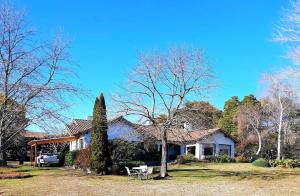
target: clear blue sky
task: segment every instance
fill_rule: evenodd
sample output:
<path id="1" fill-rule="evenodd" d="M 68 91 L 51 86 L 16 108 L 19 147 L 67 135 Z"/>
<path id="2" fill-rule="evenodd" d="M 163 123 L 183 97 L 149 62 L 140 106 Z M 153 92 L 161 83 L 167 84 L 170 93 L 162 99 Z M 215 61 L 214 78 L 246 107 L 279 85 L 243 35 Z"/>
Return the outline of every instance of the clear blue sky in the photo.
<path id="1" fill-rule="evenodd" d="M 135 63 L 138 51 L 164 50 L 170 46 L 179 45 L 190 45 L 204 49 L 209 59 L 212 63 L 221 83 L 220 88 L 210 98 L 211 103 L 222 110 L 224 102 L 232 96 L 236 95 L 241 98 L 250 93 L 257 94 L 261 74 L 283 66 L 287 62 L 282 58 L 283 52 L 280 44 L 271 42 L 272 32 L 274 25 L 279 19 L 282 8 L 287 5 L 288 0 L 197 0 L 193 1 L 173 0 L 164 1 L 154 0 L 137 0 L 77 1 L 50 0 L 46 1 L 36 0 L 15 0 L 15 6 L 28 9 L 29 20 L 43 35 L 48 36 L 61 28 L 67 36 L 73 39 L 71 51 L 73 59 L 79 63 L 78 74 L 82 85 L 91 91 L 91 97 L 78 102 L 72 110 L 73 117 L 82 118 L 92 113 L 95 96 L 102 92 L 107 96 L 116 90 L 116 84 L 125 80 L 125 74 Z"/>

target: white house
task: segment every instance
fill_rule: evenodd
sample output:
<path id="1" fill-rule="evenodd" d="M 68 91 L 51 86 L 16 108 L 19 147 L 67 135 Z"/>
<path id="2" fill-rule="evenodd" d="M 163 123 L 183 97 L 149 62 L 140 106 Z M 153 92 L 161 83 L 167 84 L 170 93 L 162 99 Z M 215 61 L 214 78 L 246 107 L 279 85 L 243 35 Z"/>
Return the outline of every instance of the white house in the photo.
<path id="1" fill-rule="evenodd" d="M 224 154 L 234 158 L 235 150 L 235 140 L 230 136 L 226 134 L 223 130 L 219 128 L 204 130 L 191 130 L 175 128 L 167 134 L 168 142 L 168 151 L 167 153 L 169 161 L 176 159 L 178 155 L 192 154 L 199 159 L 205 159 L 211 156 L 216 156 Z M 157 147 L 158 152 L 161 149 L 160 134 L 157 130 L 152 128 L 151 125 L 145 126 L 139 126 L 130 122 L 121 116 L 117 118 L 108 121 L 108 140 L 117 139 L 123 139 L 127 141 L 143 141 L 143 137 L 150 137 L 154 139 Z M 70 142 L 70 151 L 86 148 L 91 142 L 92 118 L 87 119 L 75 119 L 68 125 L 66 125 L 66 133 L 71 136 L 75 136 L 77 140 Z M 143 127 L 143 132 L 139 131 L 139 127 Z"/>
<path id="2" fill-rule="evenodd" d="M 67 135 L 76 137 L 76 140 L 69 143 L 70 147 L 70 151 L 79 150 L 85 148 L 90 145 L 91 141 L 92 117 L 88 117 L 87 119 L 75 119 L 68 125 L 66 125 L 66 129 L 65 131 Z M 133 124 L 121 116 L 121 117 L 116 118 L 108 121 L 108 132 L 107 130 L 108 138 L 109 140 L 116 139 L 123 139 L 129 141 L 140 141 L 139 135 L 136 132 L 134 128 L 134 124 Z"/>
<path id="3" fill-rule="evenodd" d="M 220 155 L 225 154 L 233 158 L 235 154 L 235 140 L 230 136 L 226 134 L 223 130 L 219 128 L 203 130 L 195 130 L 189 131 L 182 129 L 173 129 L 169 131 L 167 136 L 168 142 L 168 160 L 173 160 L 179 155 L 189 154 L 193 154 L 197 158 L 202 160 L 210 157 L 211 156 L 216 156 Z M 160 140 L 160 135 L 157 131 L 149 129 L 149 134 L 157 140 L 157 148 L 160 152 L 161 147 Z"/>

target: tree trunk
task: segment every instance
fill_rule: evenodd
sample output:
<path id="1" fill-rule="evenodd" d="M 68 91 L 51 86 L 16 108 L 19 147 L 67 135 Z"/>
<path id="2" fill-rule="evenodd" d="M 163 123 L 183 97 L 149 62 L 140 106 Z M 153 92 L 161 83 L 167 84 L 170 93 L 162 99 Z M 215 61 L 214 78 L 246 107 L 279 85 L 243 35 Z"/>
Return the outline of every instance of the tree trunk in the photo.
<path id="1" fill-rule="evenodd" d="M 167 172 L 167 134 L 166 130 L 163 130 L 162 132 L 161 143 L 162 141 L 161 162 L 160 177 L 163 178 L 164 178 L 168 175 Z"/>
<path id="2" fill-rule="evenodd" d="M 2 141 L 3 143 L 2 138 L 3 137 L 0 137 L 0 166 L 5 166 L 3 167 L 7 166 L 6 154 L 6 150 L 3 148 Z"/>
<path id="3" fill-rule="evenodd" d="M 262 143 L 261 136 L 259 131 L 255 129 L 256 132 L 258 136 L 258 141 L 259 145 L 258 149 L 256 153 L 256 155 L 259 155 L 260 152 L 262 147 Z"/>
<path id="4" fill-rule="evenodd" d="M 282 133 L 281 135 L 282 127 L 282 123 L 283 115 L 282 104 L 281 106 L 280 119 L 278 129 L 278 134 L 277 149 L 277 160 L 280 160 L 281 158 L 281 137 Z"/>

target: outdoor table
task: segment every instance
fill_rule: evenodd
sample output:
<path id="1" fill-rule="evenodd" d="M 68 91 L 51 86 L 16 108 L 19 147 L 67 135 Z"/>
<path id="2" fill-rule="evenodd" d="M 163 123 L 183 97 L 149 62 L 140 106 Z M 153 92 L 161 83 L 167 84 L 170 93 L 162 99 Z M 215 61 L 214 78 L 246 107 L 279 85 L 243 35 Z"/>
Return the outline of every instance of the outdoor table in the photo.
<path id="1" fill-rule="evenodd" d="M 136 170 L 138 174 L 138 177 L 141 178 L 142 172 L 147 169 L 143 167 L 133 167 L 132 170 Z"/>

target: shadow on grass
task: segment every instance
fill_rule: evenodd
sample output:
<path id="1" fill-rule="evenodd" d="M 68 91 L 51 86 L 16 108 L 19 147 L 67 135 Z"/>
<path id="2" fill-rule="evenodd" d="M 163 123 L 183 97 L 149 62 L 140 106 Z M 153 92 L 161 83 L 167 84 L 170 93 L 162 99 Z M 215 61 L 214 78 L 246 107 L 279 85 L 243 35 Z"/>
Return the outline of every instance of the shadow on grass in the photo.
<path id="1" fill-rule="evenodd" d="M 234 178 L 239 180 L 248 179 L 258 179 L 269 180 L 285 178 L 285 177 L 292 176 L 300 175 L 300 174 L 288 172 L 281 171 L 273 172 L 267 172 L 247 171 L 243 172 L 229 171 L 223 171 L 211 169 L 169 169 L 168 171 L 171 175 L 175 177 L 188 178 L 200 178 L 204 179 L 220 177 L 229 178 Z"/>

